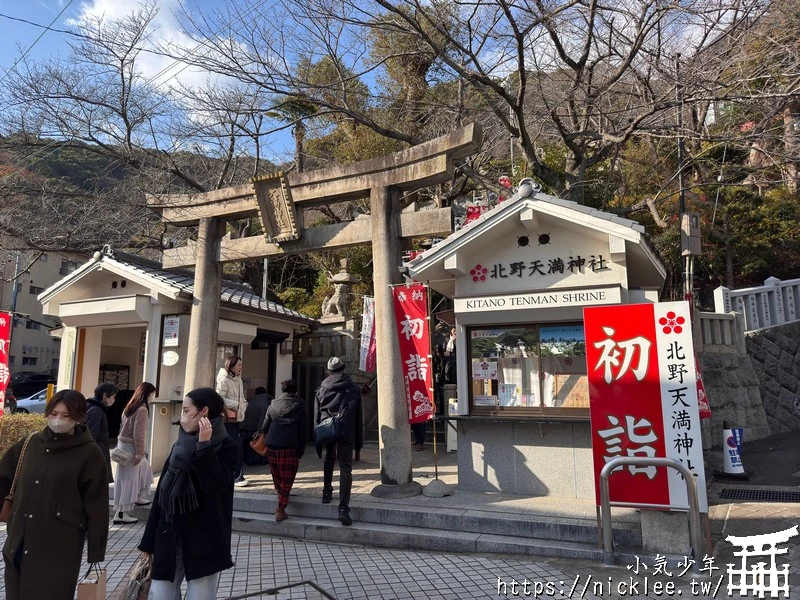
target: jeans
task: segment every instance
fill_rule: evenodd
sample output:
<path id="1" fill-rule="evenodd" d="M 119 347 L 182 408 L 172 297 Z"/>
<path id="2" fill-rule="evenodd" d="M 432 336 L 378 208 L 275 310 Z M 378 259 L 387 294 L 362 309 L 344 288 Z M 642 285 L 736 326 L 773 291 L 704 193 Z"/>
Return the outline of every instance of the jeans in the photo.
<path id="1" fill-rule="evenodd" d="M 352 484 L 352 469 L 353 451 L 354 447 L 352 443 L 342 437 L 338 441 L 325 445 L 324 474 L 324 492 L 332 493 L 333 489 L 332 485 L 333 471 L 337 457 L 338 459 L 340 472 L 339 493 L 339 507 L 349 507 Z"/>
<path id="2" fill-rule="evenodd" d="M 236 442 L 237 446 L 239 449 L 238 465 L 235 474 L 234 481 L 240 481 L 243 477 L 243 454 L 242 443 L 239 431 L 239 423 L 226 423 L 224 425 L 229 438 Z"/>
<path id="3" fill-rule="evenodd" d="M 182 551 L 179 544 L 176 553 L 176 566 L 175 577 L 173 581 L 160 580 L 152 579 L 148 600 L 181 600 L 181 586 L 185 573 Z M 219 572 L 214 574 L 187 582 L 187 588 L 185 600 L 215 600 L 219 576 Z"/>

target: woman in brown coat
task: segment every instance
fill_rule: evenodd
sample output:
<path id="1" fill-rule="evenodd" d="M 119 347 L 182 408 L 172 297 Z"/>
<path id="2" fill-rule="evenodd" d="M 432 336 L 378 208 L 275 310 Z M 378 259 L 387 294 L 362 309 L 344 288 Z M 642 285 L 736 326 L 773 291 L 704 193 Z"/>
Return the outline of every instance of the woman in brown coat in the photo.
<path id="1" fill-rule="evenodd" d="M 7 600 L 72 600 L 80 573 L 84 540 L 88 538 L 88 563 L 98 563 L 104 560 L 108 535 L 109 515 L 107 472 L 103 454 L 85 427 L 80 424 L 86 416 L 87 404 L 83 395 L 75 390 L 61 390 L 47 403 L 45 413 L 49 425 L 31 437 L 22 464 L 11 515 L 7 527 L 7 538 L 2 552 L 5 565 L 5 592 Z M 0 498 L 9 493 L 25 438 L 8 450 L 0 461 Z"/>

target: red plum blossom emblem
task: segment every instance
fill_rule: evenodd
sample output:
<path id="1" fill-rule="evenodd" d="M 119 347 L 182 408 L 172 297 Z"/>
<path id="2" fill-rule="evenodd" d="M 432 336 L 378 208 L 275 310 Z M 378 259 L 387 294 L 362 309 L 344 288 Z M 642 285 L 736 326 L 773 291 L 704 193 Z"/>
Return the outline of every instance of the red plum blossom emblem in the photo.
<path id="1" fill-rule="evenodd" d="M 669 334 L 673 332 L 677 334 L 682 333 L 685 320 L 683 316 L 677 316 L 672 310 L 665 315 L 667 316 L 659 318 L 659 323 L 663 328 L 664 334 Z"/>
<path id="2" fill-rule="evenodd" d="M 470 270 L 470 274 L 472 278 L 473 282 L 486 281 L 486 276 L 488 272 L 488 269 L 480 264 L 477 264 L 474 268 Z"/>

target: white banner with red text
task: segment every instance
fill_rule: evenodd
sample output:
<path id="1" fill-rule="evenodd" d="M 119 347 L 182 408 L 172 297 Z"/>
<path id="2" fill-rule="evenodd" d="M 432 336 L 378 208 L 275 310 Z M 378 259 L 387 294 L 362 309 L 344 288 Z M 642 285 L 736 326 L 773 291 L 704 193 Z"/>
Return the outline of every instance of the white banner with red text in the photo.
<path id="1" fill-rule="evenodd" d="M 375 372 L 376 368 L 376 348 L 375 327 L 374 310 L 375 302 L 373 297 L 364 295 L 363 299 L 362 322 L 360 340 L 359 369 L 364 372 L 369 373 Z"/>

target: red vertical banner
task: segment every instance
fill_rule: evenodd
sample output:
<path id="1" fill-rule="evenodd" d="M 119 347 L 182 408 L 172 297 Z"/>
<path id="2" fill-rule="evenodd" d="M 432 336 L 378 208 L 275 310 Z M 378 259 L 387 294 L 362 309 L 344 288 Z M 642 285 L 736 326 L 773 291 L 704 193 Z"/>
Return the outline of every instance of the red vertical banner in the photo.
<path id="1" fill-rule="evenodd" d="M 12 317 L 9 313 L 4 312 L 0 312 L 0 416 L 2 416 L 5 402 L 5 395 L 10 379 L 10 374 L 8 360 L 8 354 L 10 347 L 10 337 Z"/>
<path id="2" fill-rule="evenodd" d="M 665 430 L 661 402 L 661 389 L 653 304 L 631 305 L 588 308 L 584 309 L 584 320 L 596 495 L 596 502 L 600 503 L 599 480 L 600 471 L 608 460 L 618 457 L 638 456 L 647 457 L 665 457 Z M 669 479 L 665 468 L 627 466 L 609 478 L 611 501 L 669 505 L 670 501 Z"/>
<path id="3" fill-rule="evenodd" d="M 403 376 L 405 386 L 410 424 L 424 422 L 434 417 L 435 410 L 432 398 L 432 376 L 429 335 L 428 288 L 421 284 L 393 287 L 393 296 L 395 316 L 398 334 Z"/>

